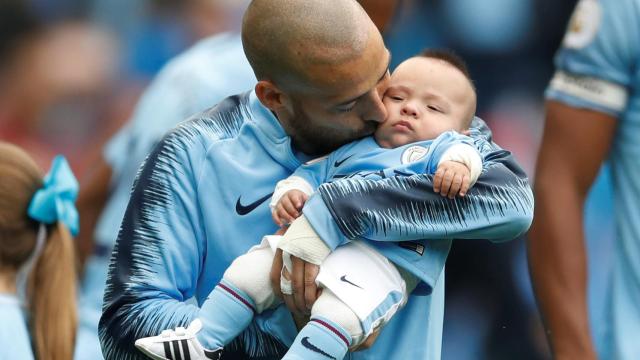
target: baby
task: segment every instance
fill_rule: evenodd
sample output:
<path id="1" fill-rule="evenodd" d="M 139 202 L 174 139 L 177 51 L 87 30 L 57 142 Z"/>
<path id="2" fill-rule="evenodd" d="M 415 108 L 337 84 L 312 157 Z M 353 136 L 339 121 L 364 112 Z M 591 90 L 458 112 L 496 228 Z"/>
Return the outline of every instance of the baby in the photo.
<path id="1" fill-rule="evenodd" d="M 278 225 L 283 226 L 297 220 L 284 236 L 266 236 L 263 241 L 233 262 L 203 305 L 198 316 L 187 329 L 165 330 L 158 336 L 138 339 L 135 344 L 145 354 L 155 359 L 218 359 L 222 353 L 222 348 L 248 326 L 256 314 L 280 304 L 281 300 L 275 296 L 269 280 L 269 274 L 276 248 L 282 248 L 285 267 L 291 268 L 291 255 L 321 266 L 316 281 L 323 291 L 311 309 L 311 320 L 300 331 L 283 359 L 342 359 L 350 348 L 355 348 L 378 327 L 387 322 L 406 302 L 411 292 L 428 294 L 443 268 L 450 247 L 433 247 L 427 257 L 422 255 L 431 242 L 401 242 L 383 255 L 362 241 L 356 240 L 337 247 L 318 238 L 301 238 L 294 235 L 310 225 L 301 211 L 310 194 L 323 183 L 346 178 L 361 178 L 374 179 L 434 173 L 434 190 L 447 197 L 464 196 L 480 175 L 483 162 L 471 138 L 460 134 L 467 130 L 474 116 L 476 103 L 475 91 L 463 62 L 449 52 L 427 51 L 400 64 L 393 73 L 383 101 L 388 113 L 388 119 L 378 127 L 373 136 L 346 145 L 326 156 L 304 164 L 290 177 L 278 183 L 271 202 L 273 218 Z M 281 289 L 286 295 L 291 293 L 290 284 L 283 278 Z"/>

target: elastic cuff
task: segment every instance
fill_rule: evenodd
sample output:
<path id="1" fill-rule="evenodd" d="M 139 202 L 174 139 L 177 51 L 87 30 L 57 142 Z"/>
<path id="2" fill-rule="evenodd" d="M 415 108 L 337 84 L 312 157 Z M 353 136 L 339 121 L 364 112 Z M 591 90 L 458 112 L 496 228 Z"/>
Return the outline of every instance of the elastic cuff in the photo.
<path id="1" fill-rule="evenodd" d="M 441 157 L 438 166 L 446 161 L 452 161 L 464 164 L 470 170 L 470 185 L 474 185 L 482 171 L 482 159 L 476 148 L 467 144 L 462 143 L 460 144 L 456 144 L 448 148 Z"/>
<path id="2" fill-rule="evenodd" d="M 280 242 L 278 247 L 284 251 L 305 261 L 318 265 L 328 256 L 331 250 L 320 238 L 308 221 L 304 215 L 302 215 L 292 223 Z"/>
<path id="3" fill-rule="evenodd" d="M 274 193 L 269 204 L 270 209 L 273 210 L 283 196 L 289 191 L 293 190 L 297 190 L 302 192 L 309 196 L 313 195 L 314 190 L 308 182 L 304 178 L 297 176 L 291 176 L 287 178 L 278 182 L 275 189 Z"/>

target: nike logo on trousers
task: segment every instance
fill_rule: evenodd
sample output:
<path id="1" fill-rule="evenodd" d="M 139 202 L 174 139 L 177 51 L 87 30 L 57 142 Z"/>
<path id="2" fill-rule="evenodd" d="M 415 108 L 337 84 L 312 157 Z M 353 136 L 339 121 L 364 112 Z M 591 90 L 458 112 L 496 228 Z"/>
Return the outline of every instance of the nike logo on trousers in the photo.
<path id="1" fill-rule="evenodd" d="M 342 275 L 344 276 L 340 277 L 340 280 L 358 288 L 363 289 L 362 287 L 346 279 L 346 275 Z"/>

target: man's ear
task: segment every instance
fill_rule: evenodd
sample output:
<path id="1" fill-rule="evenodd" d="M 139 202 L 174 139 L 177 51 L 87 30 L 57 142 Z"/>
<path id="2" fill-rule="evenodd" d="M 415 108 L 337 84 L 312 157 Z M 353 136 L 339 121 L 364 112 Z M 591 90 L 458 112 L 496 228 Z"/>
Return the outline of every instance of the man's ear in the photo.
<path id="1" fill-rule="evenodd" d="M 280 90 L 274 83 L 268 80 L 262 80 L 257 83 L 255 87 L 255 91 L 256 95 L 261 103 L 266 107 L 275 112 L 277 112 L 286 106 L 287 97 L 285 93 Z"/>

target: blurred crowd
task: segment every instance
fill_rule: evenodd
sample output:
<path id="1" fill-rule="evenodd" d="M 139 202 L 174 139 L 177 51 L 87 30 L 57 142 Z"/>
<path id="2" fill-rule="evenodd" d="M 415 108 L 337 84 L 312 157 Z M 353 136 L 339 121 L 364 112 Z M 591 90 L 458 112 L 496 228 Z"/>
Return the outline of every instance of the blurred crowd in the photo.
<path id="1" fill-rule="evenodd" d="M 245 2 L 230 0 L 1 0 L 0 5 L 0 139 L 18 144 L 29 152 L 43 168 L 47 168 L 55 154 L 64 153 L 81 182 L 89 174 L 106 141 L 130 118 L 132 110 L 144 88 L 167 61 L 206 36 L 238 27 Z M 426 47 L 451 47 L 466 60 L 478 91 L 478 115 L 491 126 L 496 143 L 513 152 L 532 179 L 543 122 L 543 93 L 553 71 L 552 57 L 559 45 L 575 1 L 529 0 L 402 0 L 384 35 L 393 57 L 391 67 Z M 542 359 L 550 357 L 529 281 L 523 238 L 515 241 L 497 245 L 479 241 L 455 243 L 447 264 L 443 359 Z M 589 251 L 601 253 L 589 286 L 591 316 L 598 319 L 602 306 L 601 292 L 605 286 L 612 233 L 609 177 L 605 167 L 592 192 L 586 214 Z"/>

